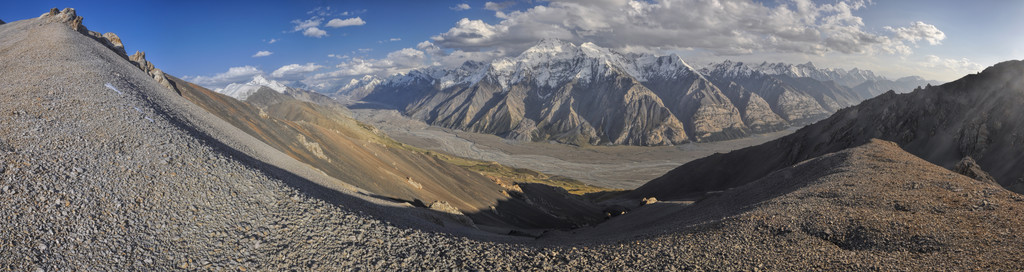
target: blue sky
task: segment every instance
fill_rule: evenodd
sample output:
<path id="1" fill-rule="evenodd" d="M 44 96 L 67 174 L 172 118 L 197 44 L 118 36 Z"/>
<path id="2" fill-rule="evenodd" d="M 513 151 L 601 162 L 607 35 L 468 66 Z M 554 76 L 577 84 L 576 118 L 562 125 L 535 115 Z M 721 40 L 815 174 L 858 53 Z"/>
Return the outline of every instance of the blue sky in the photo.
<path id="1" fill-rule="evenodd" d="M 364 74 L 386 75 L 434 65 L 453 66 L 467 60 L 485 60 L 517 54 L 541 38 L 560 38 L 576 43 L 589 42 L 623 51 L 680 55 L 694 66 L 727 59 L 751 62 L 813 62 L 821 67 L 870 69 L 892 78 L 918 74 L 930 79 L 952 80 L 1004 60 L 1024 59 L 1024 1 L 936 1 L 684 0 L 630 1 L 626 0 L 480 1 L 55 1 L 7 2 L 0 11 L 0 18 L 7 22 L 35 17 L 53 7 L 74 7 L 91 30 L 118 33 L 130 54 L 136 50 L 147 51 L 147 58 L 166 72 L 214 88 L 262 74 L 274 79 L 328 91 Z M 256 55 L 263 50 L 270 55 Z"/>

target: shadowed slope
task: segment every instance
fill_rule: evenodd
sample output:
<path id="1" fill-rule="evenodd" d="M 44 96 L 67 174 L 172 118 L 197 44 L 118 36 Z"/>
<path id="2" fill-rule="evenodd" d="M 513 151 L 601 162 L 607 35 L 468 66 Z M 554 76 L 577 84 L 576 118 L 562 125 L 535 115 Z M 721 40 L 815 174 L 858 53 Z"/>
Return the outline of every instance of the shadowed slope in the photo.
<path id="1" fill-rule="evenodd" d="M 660 198 L 675 198 L 696 197 L 708 191 L 722 190 L 744 184 L 773 171 L 819 155 L 866 143 L 868 139 L 877 138 L 894 141 L 911 153 L 944 167 L 952 167 L 965 156 L 971 156 L 1002 185 L 1017 192 L 1024 192 L 1024 168 L 1017 167 L 1024 159 L 1024 119 L 1018 118 L 1024 114 L 1024 61 L 1009 61 L 992 66 L 979 74 L 971 75 L 950 83 L 900 95 L 890 92 L 852 107 L 841 110 L 829 118 L 806 127 L 793 134 L 768 143 L 724 154 L 717 154 L 685 164 L 637 189 L 631 195 L 635 197 L 656 196 Z"/>
<path id="2" fill-rule="evenodd" d="M 655 248 L 683 247 L 708 256 L 727 256 L 727 263 L 769 263 L 779 260 L 774 266 L 760 267 L 769 270 L 798 270 L 812 268 L 829 270 L 892 269 L 897 268 L 915 270 L 938 267 L 953 269 L 1017 270 L 1024 265 L 1018 254 L 1024 226 L 1024 197 L 993 184 L 971 179 L 920 159 L 902 150 L 892 142 L 872 140 L 863 145 L 818 157 L 773 172 L 757 180 L 712 196 L 689 206 L 662 202 L 644 206 L 624 215 L 614 218 L 583 234 L 601 237 L 631 236 L 648 237 Z"/>
<path id="3" fill-rule="evenodd" d="M 553 198 L 545 196 L 549 203 L 589 207 L 566 213 L 544 206 L 535 205 L 523 198 L 522 191 L 511 181 L 501 182 L 443 161 L 429 154 L 413 150 L 371 131 L 371 127 L 364 125 L 345 115 L 344 108 L 301 101 L 267 88 L 261 88 L 244 102 L 239 101 L 176 78 L 172 78 L 187 99 L 296 159 L 309 164 L 319 170 L 380 197 L 402 201 L 425 208 L 441 201 L 456 209 L 454 213 L 467 215 L 477 224 L 505 227 L 511 226 L 523 228 L 566 228 L 581 224 L 597 222 L 602 217 L 599 207 L 567 194 Z"/>

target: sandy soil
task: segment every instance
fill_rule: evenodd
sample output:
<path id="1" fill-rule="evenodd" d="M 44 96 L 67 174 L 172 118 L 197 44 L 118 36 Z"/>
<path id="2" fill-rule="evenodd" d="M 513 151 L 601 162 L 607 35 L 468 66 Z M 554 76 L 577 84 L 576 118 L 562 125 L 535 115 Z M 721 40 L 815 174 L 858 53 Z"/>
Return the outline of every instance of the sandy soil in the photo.
<path id="1" fill-rule="evenodd" d="M 722 153 L 767 142 L 792 133 L 797 128 L 735 140 L 706 143 L 692 143 L 674 146 L 645 147 L 639 146 L 598 146 L 582 147 L 553 143 L 511 141 L 494 135 L 475 133 L 430 126 L 421 121 L 402 116 L 398 111 L 387 109 L 354 109 L 353 113 L 358 120 L 375 126 L 397 141 L 421 148 L 441 151 L 460 156 L 481 160 L 494 161 L 502 164 L 570 177 L 594 185 L 611 188 L 632 189 L 673 169 L 684 163 L 716 153 Z"/>

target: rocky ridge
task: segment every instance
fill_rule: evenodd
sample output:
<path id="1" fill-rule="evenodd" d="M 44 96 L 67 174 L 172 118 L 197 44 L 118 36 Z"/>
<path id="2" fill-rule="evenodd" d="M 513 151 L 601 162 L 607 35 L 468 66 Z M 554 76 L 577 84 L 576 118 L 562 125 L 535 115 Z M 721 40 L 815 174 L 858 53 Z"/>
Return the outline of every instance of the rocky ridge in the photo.
<path id="1" fill-rule="evenodd" d="M 768 173 L 829 152 L 833 152 L 865 143 L 870 139 L 877 138 L 896 142 L 908 151 L 940 166 L 952 168 L 965 157 L 970 156 L 1001 185 L 1015 192 L 1024 192 L 1024 169 L 1014 166 L 1021 161 L 1024 150 L 1021 146 L 1024 124 L 1019 118 L 1024 100 L 1024 83 L 1018 75 L 1024 73 L 1024 61 L 1007 61 L 988 68 L 983 71 L 940 86 L 932 86 L 904 94 L 889 92 L 855 106 L 842 109 L 829 118 L 803 128 L 793 134 L 774 141 L 724 154 L 718 154 L 690 162 L 633 191 L 637 197 L 655 196 L 661 199 L 686 198 L 742 185 Z"/>

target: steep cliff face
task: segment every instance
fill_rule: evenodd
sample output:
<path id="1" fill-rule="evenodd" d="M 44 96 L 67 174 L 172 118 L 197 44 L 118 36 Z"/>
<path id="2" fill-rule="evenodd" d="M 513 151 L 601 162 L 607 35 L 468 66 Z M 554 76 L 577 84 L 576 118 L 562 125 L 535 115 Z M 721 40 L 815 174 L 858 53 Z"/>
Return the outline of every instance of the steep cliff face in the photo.
<path id="1" fill-rule="evenodd" d="M 765 64 L 758 66 L 749 66 L 744 63 L 725 62 L 711 65 L 701 70 L 712 82 L 719 86 L 739 85 L 743 90 L 757 95 L 767 102 L 772 111 L 791 124 L 804 124 L 822 119 L 840 108 L 853 105 L 868 97 L 862 97 L 853 92 L 850 88 L 839 85 L 831 81 L 821 81 L 808 77 L 794 77 L 790 75 L 803 75 L 814 74 L 824 78 L 825 72 L 814 73 L 799 70 L 783 73 L 773 69 L 767 69 Z"/>
<path id="2" fill-rule="evenodd" d="M 789 123 L 773 111 L 770 104 L 759 95 L 748 91 L 740 85 L 734 82 L 730 82 L 722 89 L 724 94 L 736 105 L 744 122 L 752 133 L 761 133 L 775 131 L 785 128 Z"/>

